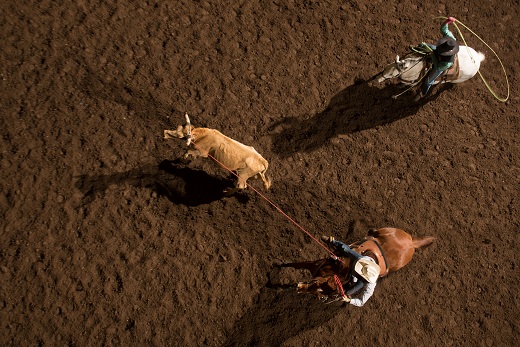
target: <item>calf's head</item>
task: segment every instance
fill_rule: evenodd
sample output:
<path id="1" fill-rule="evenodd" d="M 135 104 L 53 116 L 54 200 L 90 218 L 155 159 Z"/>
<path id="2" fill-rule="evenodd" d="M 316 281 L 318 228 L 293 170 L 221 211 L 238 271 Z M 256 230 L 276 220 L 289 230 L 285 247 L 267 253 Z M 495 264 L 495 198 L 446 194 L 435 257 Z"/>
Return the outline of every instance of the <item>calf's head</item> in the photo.
<path id="1" fill-rule="evenodd" d="M 188 127 L 179 125 L 177 129 L 175 130 L 164 130 L 164 137 L 165 139 L 178 138 L 182 139 L 188 136 Z"/>
<path id="2" fill-rule="evenodd" d="M 179 125 L 177 129 L 175 130 L 164 130 L 164 139 L 178 138 L 181 139 L 186 138 L 187 140 L 187 145 L 190 145 L 192 138 L 191 134 L 192 128 L 187 112 L 185 116 L 186 118 L 186 125 L 184 126 Z"/>

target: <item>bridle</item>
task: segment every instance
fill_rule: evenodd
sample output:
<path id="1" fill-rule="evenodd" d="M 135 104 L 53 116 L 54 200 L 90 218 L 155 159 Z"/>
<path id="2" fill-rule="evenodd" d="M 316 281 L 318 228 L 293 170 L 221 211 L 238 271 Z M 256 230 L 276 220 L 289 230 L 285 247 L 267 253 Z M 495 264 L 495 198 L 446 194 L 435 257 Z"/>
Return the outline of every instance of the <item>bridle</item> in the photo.
<path id="1" fill-rule="evenodd" d="M 389 77 L 385 76 L 385 74 L 386 66 L 385 68 L 381 74 L 381 76 L 383 79 L 383 81 L 399 77 L 404 73 L 415 67 L 417 65 L 424 60 L 424 57 L 419 57 L 414 63 L 414 64 L 406 68 L 401 68 L 403 64 L 399 64 L 399 62 L 394 62 L 394 63 L 387 65 L 387 67 L 392 65 L 393 64 L 395 64 L 397 71 L 398 69 L 398 74 L 394 76 Z M 411 82 L 413 85 L 418 80 Z M 406 57 L 403 59 L 411 59 Z M 417 79 L 421 81 L 422 78 Z"/>

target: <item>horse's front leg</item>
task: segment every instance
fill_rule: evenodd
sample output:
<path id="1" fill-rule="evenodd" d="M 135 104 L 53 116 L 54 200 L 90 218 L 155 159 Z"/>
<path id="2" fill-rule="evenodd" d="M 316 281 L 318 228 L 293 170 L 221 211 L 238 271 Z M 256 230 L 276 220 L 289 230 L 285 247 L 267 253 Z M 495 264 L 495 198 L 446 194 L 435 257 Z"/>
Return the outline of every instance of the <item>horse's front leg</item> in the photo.
<path id="1" fill-rule="evenodd" d="M 320 300 L 327 299 L 332 295 L 335 294 L 336 288 L 334 281 L 331 282 L 330 278 L 318 277 L 307 283 L 303 282 L 299 282 L 297 286 L 297 293 L 306 293 L 316 295 Z"/>
<path id="2" fill-rule="evenodd" d="M 316 295 L 320 296 L 323 290 L 320 287 L 323 282 L 323 278 L 317 278 L 315 279 L 314 279 L 309 282 L 299 282 L 297 285 L 297 292 L 300 293 L 307 293 Z"/>

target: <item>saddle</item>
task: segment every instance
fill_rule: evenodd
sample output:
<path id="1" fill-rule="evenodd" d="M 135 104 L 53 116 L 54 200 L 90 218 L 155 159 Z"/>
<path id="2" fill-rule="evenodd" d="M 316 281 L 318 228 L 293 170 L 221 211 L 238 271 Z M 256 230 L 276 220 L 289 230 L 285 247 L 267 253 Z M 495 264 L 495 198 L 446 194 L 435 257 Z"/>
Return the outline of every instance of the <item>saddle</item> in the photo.
<path id="1" fill-rule="evenodd" d="M 460 67 L 458 59 L 458 56 L 456 56 L 452 67 L 443 72 L 436 80 L 437 82 L 450 81 L 455 80 L 459 78 L 460 71 Z"/>
<path id="2" fill-rule="evenodd" d="M 388 265 L 381 246 L 377 240 L 374 237 L 368 236 L 362 240 L 354 243 L 349 246 L 351 248 L 362 255 L 372 257 L 380 267 L 381 271 L 379 277 L 385 277 L 388 273 Z"/>

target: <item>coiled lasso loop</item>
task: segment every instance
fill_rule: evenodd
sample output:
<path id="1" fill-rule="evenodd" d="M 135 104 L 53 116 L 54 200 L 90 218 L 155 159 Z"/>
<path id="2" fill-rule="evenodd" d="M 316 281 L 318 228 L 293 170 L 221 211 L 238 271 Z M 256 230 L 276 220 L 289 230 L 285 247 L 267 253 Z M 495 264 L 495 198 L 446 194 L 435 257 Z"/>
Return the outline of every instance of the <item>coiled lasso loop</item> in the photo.
<path id="1" fill-rule="evenodd" d="M 508 79 L 506 71 L 502 62 L 496 52 L 481 38 L 474 32 L 464 24 L 457 19 L 453 22 L 462 40 L 466 46 L 468 46 L 461 31 L 458 26 L 457 23 L 461 25 L 465 28 L 482 42 L 485 46 L 491 50 L 498 60 L 500 64 L 505 77 L 507 88 L 507 96 L 504 98 L 499 97 L 495 92 L 489 85 L 486 80 L 483 76 L 479 69 L 477 72 L 488 89 L 493 96 L 497 99 L 502 102 L 506 102 L 510 95 L 510 88 Z M 474 61 L 476 60 L 471 55 L 471 53 L 468 49 L 468 52 L 473 60 Z M 447 19 L 447 17 L 441 17 L 443 16 L 435 18 Z"/>

